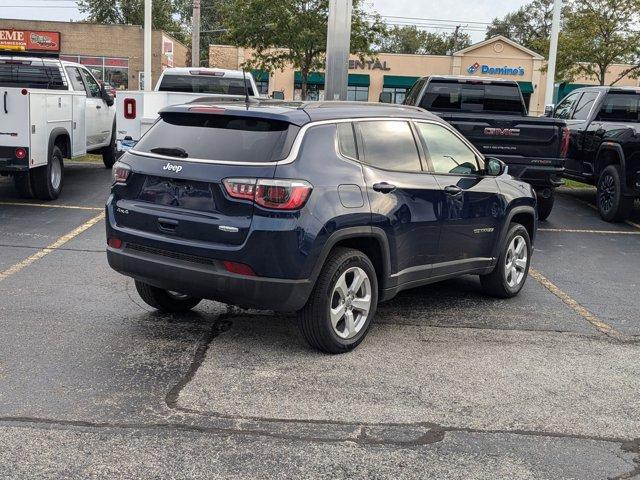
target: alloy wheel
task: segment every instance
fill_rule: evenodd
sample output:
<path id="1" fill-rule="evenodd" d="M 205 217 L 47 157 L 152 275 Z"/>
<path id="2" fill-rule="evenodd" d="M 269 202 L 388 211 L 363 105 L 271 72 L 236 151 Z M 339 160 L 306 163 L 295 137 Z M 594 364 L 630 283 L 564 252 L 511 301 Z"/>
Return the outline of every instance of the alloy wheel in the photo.
<path id="1" fill-rule="evenodd" d="M 601 209 L 605 212 L 609 212 L 613 206 L 614 198 L 615 200 L 616 191 L 615 180 L 611 174 L 605 174 L 601 179 L 599 185 L 598 191 L 599 195 L 599 201 Z"/>
<path id="2" fill-rule="evenodd" d="M 361 267 L 352 267 L 343 272 L 334 286 L 331 296 L 329 311 L 331 323 L 334 331 L 341 339 L 350 339 L 356 336 L 362 329 L 366 322 L 372 304 L 372 293 L 371 282 L 366 272 Z"/>
<path id="3" fill-rule="evenodd" d="M 509 244 L 505 258 L 505 277 L 509 287 L 513 288 L 519 285 L 523 280 L 525 276 L 527 266 L 528 254 L 526 240 L 520 235 L 516 235 Z"/>

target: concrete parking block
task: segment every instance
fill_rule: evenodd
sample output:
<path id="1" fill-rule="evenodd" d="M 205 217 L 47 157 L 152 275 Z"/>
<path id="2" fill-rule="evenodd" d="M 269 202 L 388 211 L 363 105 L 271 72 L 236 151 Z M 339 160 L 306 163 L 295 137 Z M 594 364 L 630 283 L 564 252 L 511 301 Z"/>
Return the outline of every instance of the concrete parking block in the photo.
<path id="1" fill-rule="evenodd" d="M 452 427 L 487 430 L 538 431 L 590 436 L 636 438 L 640 429 L 640 404 L 636 401 L 640 383 L 640 346 L 616 343 L 599 337 L 565 333 L 528 332 L 441 328 L 395 325 L 376 325 L 358 349 L 346 355 L 328 356 L 311 351 L 296 332 L 293 320 L 272 316 L 233 318 L 232 328 L 213 340 L 207 355 L 192 381 L 181 393 L 178 404 L 183 408 L 222 415 L 284 419 L 407 424 L 425 422 Z"/>

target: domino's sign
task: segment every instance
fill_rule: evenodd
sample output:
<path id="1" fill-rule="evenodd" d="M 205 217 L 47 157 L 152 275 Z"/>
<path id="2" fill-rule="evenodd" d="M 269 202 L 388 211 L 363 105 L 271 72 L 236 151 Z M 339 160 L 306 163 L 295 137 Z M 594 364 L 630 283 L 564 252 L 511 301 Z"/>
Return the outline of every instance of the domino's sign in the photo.
<path id="1" fill-rule="evenodd" d="M 525 72 L 524 68 L 520 67 L 512 67 L 508 66 L 498 67 L 491 66 L 484 64 L 482 65 L 477 62 L 467 67 L 467 72 L 472 75 L 478 73 L 486 75 L 499 75 L 520 76 L 524 76 Z"/>

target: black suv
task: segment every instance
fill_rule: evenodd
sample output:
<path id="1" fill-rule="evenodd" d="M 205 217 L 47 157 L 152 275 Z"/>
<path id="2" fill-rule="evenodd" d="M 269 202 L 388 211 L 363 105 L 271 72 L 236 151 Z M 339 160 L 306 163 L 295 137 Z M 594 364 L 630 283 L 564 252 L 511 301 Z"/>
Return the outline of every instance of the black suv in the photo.
<path id="1" fill-rule="evenodd" d="M 311 345 L 330 354 L 348 351 L 360 343 L 367 332 L 379 301 L 389 300 L 401 290 L 466 274 L 478 274 L 489 294 L 510 298 L 518 293 L 526 280 L 537 223 L 533 188 L 505 174 L 505 165 L 497 159 L 486 159 L 454 129 L 435 116 L 414 107 L 332 102 L 298 104 L 261 101 L 245 105 L 201 102 L 163 109 L 160 119 L 114 167 L 114 184 L 107 205 L 107 257 L 112 268 L 135 279 L 136 288 L 145 302 L 161 311 L 178 312 L 193 308 L 203 297 L 243 307 L 298 312 L 301 331 Z"/>

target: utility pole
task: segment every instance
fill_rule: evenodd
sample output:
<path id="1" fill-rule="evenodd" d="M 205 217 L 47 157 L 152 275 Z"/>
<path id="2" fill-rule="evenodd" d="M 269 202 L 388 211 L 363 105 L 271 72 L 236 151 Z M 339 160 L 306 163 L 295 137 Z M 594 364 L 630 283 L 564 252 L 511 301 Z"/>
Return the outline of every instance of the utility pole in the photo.
<path id="1" fill-rule="evenodd" d="M 152 55 L 151 51 L 152 37 L 152 0 L 145 0 L 144 5 L 144 44 L 143 48 L 144 68 L 144 90 L 148 91 L 152 91 Z"/>
<path id="2" fill-rule="evenodd" d="M 545 107 L 552 104 L 554 95 L 555 79 L 556 64 L 561 15 L 562 4 L 562 0 L 554 0 L 554 5 L 552 21 L 549 56 L 547 68 L 547 75 L 545 95 Z"/>
<path id="3" fill-rule="evenodd" d="M 192 28 L 192 34 L 191 63 L 193 67 L 200 67 L 200 30 L 201 8 L 200 0 L 193 0 Z"/>
<path id="4" fill-rule="evenodd" d="M 450 54 L 452 55 L 456 50 L 457 52 L 457 44 L 459 31 L 461 27 L 461 25 L 457 25 L 455 28 L 453 35 L 453 39 Z"/>
<path id="5" fill-rule="evenodd" d="M 330 0 L 328 20 L 326 58 L 325 91 L 325 98 L 328 100 L 347 100 L 348 67 L 350 47 L 352 5 L 352 0 Z"/>

